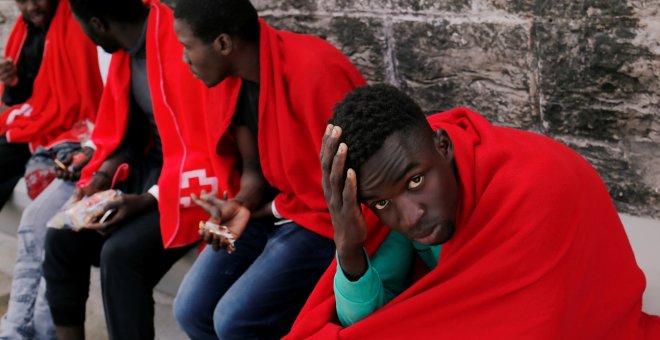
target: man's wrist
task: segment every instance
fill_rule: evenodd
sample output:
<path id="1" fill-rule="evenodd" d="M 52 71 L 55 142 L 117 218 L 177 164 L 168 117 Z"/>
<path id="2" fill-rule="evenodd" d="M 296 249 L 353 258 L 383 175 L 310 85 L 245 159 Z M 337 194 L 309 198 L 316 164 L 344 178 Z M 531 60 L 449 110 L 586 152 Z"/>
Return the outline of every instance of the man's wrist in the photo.
<path id="1" fill-rule="evenodd" d="M 345 276 L 352 281 L 358 280 L 367 271 L 367 261 L 365 258 L 364 249 L 362 245 L 341 246 L 337 245 L 337 255 L 339 259 L 341 268 Z"/>
<path id="2" fill-rule="evenodd" d="M 148 192 L 146 192 L 140 195 L 145 208 L 149 208 L 158 204 L 158 199 Z"/>

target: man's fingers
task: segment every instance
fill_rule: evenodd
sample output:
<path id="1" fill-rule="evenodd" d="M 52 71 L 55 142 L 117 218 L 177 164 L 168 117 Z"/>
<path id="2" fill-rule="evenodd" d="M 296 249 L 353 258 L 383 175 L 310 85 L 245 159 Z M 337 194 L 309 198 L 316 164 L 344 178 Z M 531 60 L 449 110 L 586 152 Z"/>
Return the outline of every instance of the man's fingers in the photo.
<path id="1" fill-rule="evenodd" d="M 72 153 L 68 153 L 61 159 L 59 159 L 60 162 L 65 165 L 70 165 L 73 159 L 73 157 Z"/>
<path id="2" fill-rule="evenodd" d="M 208 233 L 212 235 L 213 242 L 212 240 L 212 245 L 214 250 L 217 251 L 221 249 L 221 240 L 217 236 L 212 233 Z"/>
<path id="3" fill-rule="evenodd" d="M 343 201 L 344 207 L 358 207 L 357 200 L 357 180 L 355 171 L 352 169 L 348 169 L 347 171 L 344 188 L 343 189 Z"/>
<path id="4" fill-rule="evenodd" d="M 333 126 L 332 124 L 328 124 L 326 127 L 324 134 L 322 138 L 322 144 L 320 152 L 319 158 L 322 162 L 325 152 L 325 148 L 327 141 L 328 137 L 329 137 L 332 130 Z"/>
<path id="5" fill-rule="evenodd" d="M 205 243 L 210 244 L 211 244 L 213 239 L 212 234 L 211 234 L 206 230 L 204 228 L 201 232 L 202 239 L 203 239 Z"/>
<path id="6" fill-rule="evenodd" d="M 205 210 L 207 213 L 211 214 L 213 206 L 206 201 L 198 197 L 194 194 L 192 194 L 191 197 L 192 201 L 198 206 Z"/>
<path id="7" fill-rule="evenodd" d="M 341 128 L 337 126 L 333 126 L 331 130 L 329 135 L 324 136 L 322 151 L 321 166 L 324 172 L 330 173 L 334 157 L 337 151 L 339 138 L 341 134 Z"/>
<path id="8" fill-rule="evenodd" d="M 224 249 L 229 249 L 230 245 L 230 243 L 228 239 L 224 237 L 218 236 L 217 237 L 221 239 L 221 248 Z"/>
<path id="9" fill-rule="evenodd" d="M 209 195 L 205 197 L 204 196 L 205 201 L 210 204 L 214 206 L 219 208 L 220 206 L 226 202 L 226 200 L 222 199 L 219 198 L 214 195 Z"/>
<path id="10" fill-rule="evenodd" d="M 330 181 L 332 198 L 331 200 L 332 204 L 341 204 L 340 200 L 341 200 L 345 179 L 345 164 L 348 148 L 345 143 L 341 143 L 338 148 L 336 153 L 334 157 L 331 171 L 330 176 Z"/>
<path id="11" fill-rule="evenodd" d="M 114 198 L 109 201 L 104 205 L 104 209 L 105 211 L 113 209 L 119 209 L 125 204 L 124 201 L 123 197 L 119 196 Z"/>

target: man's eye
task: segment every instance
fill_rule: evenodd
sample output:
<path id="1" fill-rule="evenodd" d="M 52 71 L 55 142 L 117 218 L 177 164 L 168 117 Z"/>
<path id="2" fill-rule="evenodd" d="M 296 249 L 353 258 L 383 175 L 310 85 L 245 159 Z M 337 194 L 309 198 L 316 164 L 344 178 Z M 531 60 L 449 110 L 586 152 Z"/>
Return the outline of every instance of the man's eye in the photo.
<path id="1" fill-rule="evenodd" d="M 415 175 L 410 181 L 408 185 L 408 188 L 411 189 L 415 189 L 421 186 L 424 180 L 424 176 L 422 175 Z"/>
<path id="2" fill-rule="evenodd" d="M 387 200 L 379 200 L 381 201 L 377 201 L 374 206 L 377 210 L 381 210 L 385 208 L 389 203 L 389 201 Z"/>

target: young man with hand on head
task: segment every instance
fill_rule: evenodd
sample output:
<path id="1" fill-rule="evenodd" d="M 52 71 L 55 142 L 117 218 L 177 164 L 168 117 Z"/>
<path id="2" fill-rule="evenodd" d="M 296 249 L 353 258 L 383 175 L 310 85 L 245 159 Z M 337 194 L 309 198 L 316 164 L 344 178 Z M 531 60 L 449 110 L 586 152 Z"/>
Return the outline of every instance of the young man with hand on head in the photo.
<path id="1" fill-rule="evenodd" d="M 656 338 L 660 333 L 660 320 L 641 312 L 644 277 L 637 264 L 608 191 L 593 168 L 574 151 L 546 137 L 527 132 L 492 126 L 482 117 L 464 107 L 426 117 L 416 103 L 396 88 L 384 84 L 359 88 L 338 104 L 324 138 L 321 153 L 323 185 L 335 229 L 337 260 L 321 280 L 287 338 L 478 338 L 589 339 Z M 387 228 L 368 236 L 360 204 L 374 213 Z M 420 257 L 430 272 L 413 283 L 410 279 L 415 255 Z M 341 325 L 332 322 L 337 315 Z"/>
<path id="2" fill-rule="evenodd" d="M 47 234 L 44 274 L 47 284 L 47 297 L 59 339 L 84 339 L 85 305 L 89 290 L 90 266 L 100 266 L 102 292 L 108 333 L 111 339 L 150 339 L 154 337 L 154 311 L 153 288 L 172 265 L 199 241 L 196 222 L 206 216 L 202 210 L 192 205 L 190 195 L 205 190 L 232 190 L 228 184 L 214 177 L 208 157 L 201 120 L 193 118 L 205 108 L 207 89 L 191 75 L 180 57 L 182 49 L 174 35 L 172 9 L 156 1 L 128 0 L 70 0 L 73 13 L 87 35 L 107 52 L 113 54 L 92 140 L 98 149 L 82 173 L 74 199 L 79 199 L 110 188 L 120 189 L 123 194 L 105 205 L 103 213 L 113 214 L 106 221 L 90 224 L 77 233 L 66 229 L 50 229 Z"/>
<path id="3" fill-rule="evenodd" d="M 257 12 L 248 0 L 178 0 L 175 12 L 175 29 L 184 49 L 183 59 L 190 64 L 191 72 L 212 89 L 207 120 L 210 156 L 217 166 L 226 163 L 226 153 L 237 147 L 240 153 L 240 189 L 235 195 L 205 196 L 195 201 L 207 210 L 215 223 L 226 226 L 235 239 L 235 250 L 227 238 L 203 231 L 203 237 L 214 246 L 204 249 L 181 285 L 174 304 L 175 317 L 189 337 L 196 339 L 214 339 L 279 338 L 286 333 L 316 282 L 331 261 L 334 253 L 333 233 L 329 215 L 320 184 L 321 172 L 318 162 L 320 139 L 333 107 L 347 92 L 364 83 L 363 77 L 344 55 L 328 43 L 316 37 L 276 30 L 258 18 Z M 233 252 L 213 251 L 220 248 L 228 248 Z"/>

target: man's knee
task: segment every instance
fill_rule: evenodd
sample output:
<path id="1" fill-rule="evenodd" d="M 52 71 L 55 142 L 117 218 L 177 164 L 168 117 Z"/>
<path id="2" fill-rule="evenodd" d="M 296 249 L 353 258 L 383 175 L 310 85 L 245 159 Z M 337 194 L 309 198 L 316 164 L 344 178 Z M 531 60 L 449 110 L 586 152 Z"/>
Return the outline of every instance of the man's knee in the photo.
<path id="1" fill-rule="evenodd" d="M 173 302 L 173 311 L 174 317 L 177 322 L 182 329 L 187 332 L 191 331 L 192 328 L 196 327 L 196 320 L 199 319 L 199 314 L 194 311 L 192 304 L 189 303 L 190 301 L 184 297 L 182 297 L 180 291 L 175 298 Z"/>
<path id="2" fill-rule="evenodd" d="M 140 260 L 134 254 L 130 246 L 128 247 L 117 239 L 115 239 L 111 236 L 104 244 L 101 250 L 100 259 L 100 265 L 102 272 L 111 273 L 114 271 L 121 271 L 132 266 L 131 265 Z"/>
<path id="3" fill-rule="evenodd" d="M 255 312 L 252 307 L 256 307 L 249 303 L 244 304 L 237 302 L 245 299 L 235 299 L 231 296 L 226 295 L 219 302 L 214 311 L 213 320 L 215 331 L 219 339 L 233 339 L 250 338 L 254 335 L 250 325 L 260 324 L 258 317 L 251 312 Z"/>
<path id="4" fill-rule="evenodd" d="M 72 239 L 74 239 L 76 235 L 72 231 L 68 230 L 52 229 L 48 229 L 46 233 L 44 248 L 47 259 L 61 253 L 65 249 Z"/>
<path id="5" fill-rule="evenodd" d="M 236 338 L 237 335 L 239 335 L 239 327 L 234 312 L 236 310 L 231 308 L 228 310 L 221 309 L 220 304 L 214 314 L 213 321 L 215 332 L 219 339 L 229 339 Z"/>
<path id="6" fill-rule="evenodd" d="M 209 327 L 212 327 L 211 313 L 209 313 L 197 303 L 193 294 L 187 294 L 180 290 L 174 300 L 173 305 L 173 313 L 176 321 L 182 330 L 192 338 L 201 338 L 214 331 Z"/>

